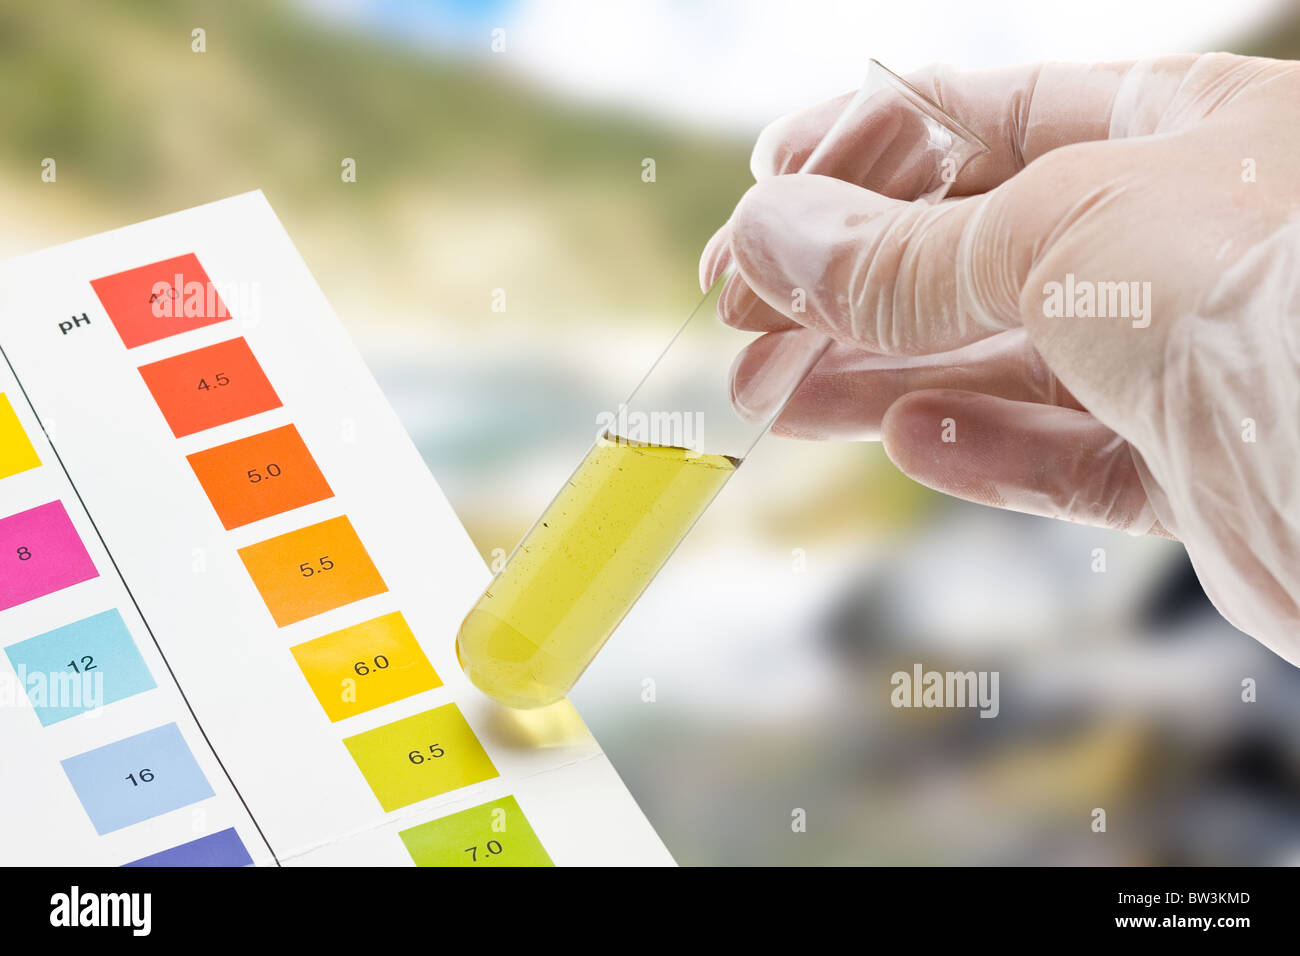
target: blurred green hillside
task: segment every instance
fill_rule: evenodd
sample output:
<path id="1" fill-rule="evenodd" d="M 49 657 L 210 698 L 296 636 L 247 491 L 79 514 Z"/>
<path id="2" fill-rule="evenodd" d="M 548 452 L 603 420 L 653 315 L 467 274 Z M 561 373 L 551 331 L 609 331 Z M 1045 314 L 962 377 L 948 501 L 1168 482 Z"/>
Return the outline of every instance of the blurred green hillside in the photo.
<path id="1" fill-rule="evenodd" d="M 591 412 L 623 397 L 699 298 L 696 282 L 698 252 L 749 184 L 749 144 L 578 105 L 530 85 L 510 70 L 509 54 L 458 60 L 315 19 L 287 0 L 224 0 L 220 3 L 56 0 L 46 4 L 0 6 L 0 256 L 26 252 L 257 188 L 263 189 L 331 302 L 348 325 L 483 550 L 513 544 L 553 488 L 546 479 L 507 486 L 510 473 L 528 474 L 551 454 L 580 456 L 590 438 Z M 889 467 L 878 447 L 805 449 L 799 476 L 773 474 L 773 481 L 813 490 L 783 508 L 765 508 L 775 526 L 852 533 L 854 520 L 871 527 L 896 521 L 929 495 Z M 717 327 L 722 369 L 745 336 Z M 340 162 L 348 156 L 357 162 L 357 183 L 342 182 Z M 57 183 L 40 181 L 45 156 L 57 160 Z M 507 290 L 508 314 L 490 311 L 496 288 Z M 206 53 L 191 52 L 191 30 L 206 30 Z M 656 160 L 656 182 L 641 180 L 645 157 Z"/>
<path id="2" fill-rule="evenodd" d="M 748 184 L 747 144 L 641 122 L 615 112 L 578 109 L 510 74 L 509 54 L 455 61 L 317 21 L 286 0 L 117 0 L 53 0 L 0 6 L 0 206 L 7 212 L 0 253 L 21 252 L 256 188 L 264 189 L 329 294 L 350 321 L 380 322 L 395 315 L 450 322 L 484 314 L 492 288 L 509 289 L 511 313 L 549 322 L 652 311 L 676 316 L 693 302 L 692 278 L 699 248 Z M 1300 51 L 1300 15 L 1288 12 L 1269 30 L 1232 48 L 1282 57 Z M 58 162 L 58 183 L 40 182 L 40 162 L 50 156 Z M 347 156 L 357 160 L 357 183 L 341 183 L 340 162 Z M 656 159 L 658 182 L 641 182 L 641 161 Z M 191 52 L 191 30 L 206 30 L 207 53 Z M 384 289 L 382 308 L 375 308 L 374 290 Z"/>
<path id="3" fill-rule="evenodd" d="M 568 107 L 508 73 L 508 54 L 459 63 L 319 23 L 286 2 L 57 2 L 0 7 L 0 200 L 8 209 L 4 252 L 20 252 L 259 187 L 264 189 L 336 305 L 356 318 L 346 302 L 373 313 L 413 311 L 431 318 L 484 314 L 493 287 L 511 290 L 510 307 L 558 319 L 571 315 L 691 305 L 697 251 L 747 185 L 747 144 L 702 138 L 614 114 Z M 40 182 L 40 162 L 49 156 L 59 164 L 57 184 Z M 357 160 L 358 182 L 343 184 L 340 163 L 346 156 Z M 641 182 L 642 158 L 655 158 L 658 182 Z M 207 53 L 191 52 L 191 30 L 206 29 Z M 374 310 L 373 291 L 384 289 L 384 309 Z"/>
<path id="4" fill-rule="evenodd" d="M 1300 57 L 1300 5 L 1293 0 L 1287 0 L 1286 9 L 1280 11 L 1267 28 L 1242 38 L 1240 42 L 1229 45 L 1225 49 L 1244 55 L 1289 59 Z"/>

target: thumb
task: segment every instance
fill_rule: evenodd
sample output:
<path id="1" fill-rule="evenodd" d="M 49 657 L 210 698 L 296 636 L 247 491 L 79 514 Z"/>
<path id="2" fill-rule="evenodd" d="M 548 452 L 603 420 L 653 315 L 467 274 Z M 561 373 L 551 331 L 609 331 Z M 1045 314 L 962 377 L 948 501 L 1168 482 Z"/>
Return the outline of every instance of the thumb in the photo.
<path id="1" fill-rule="evenodd" d="M 1057 178 L 1036 174 L 1035 166 L 1060 167 L 1058 161 L 1035 164 L 986 194 L 929 205 L 895 200 L 839 180 L 815 175 L 772 177 L 751 187 L 737 207 L 731 223 L 731 254 L 743 280 L 770 310 L 846 344 L 884 354 L 905 355 L 947 351 L 1020 325 L 1020 295 L 1036 259 L 1053 239 L 1068 188 Z M 1054 151 L 1055 156 L 1108 144 L 1083 144 Z"/>

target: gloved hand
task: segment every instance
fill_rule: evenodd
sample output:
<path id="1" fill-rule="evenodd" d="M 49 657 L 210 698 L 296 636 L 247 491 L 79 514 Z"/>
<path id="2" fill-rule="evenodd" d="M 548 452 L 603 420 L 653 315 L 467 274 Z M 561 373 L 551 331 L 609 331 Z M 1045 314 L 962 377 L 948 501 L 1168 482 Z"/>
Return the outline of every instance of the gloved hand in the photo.
<path id="1" fill-rule="evenodd" d="M 1142 533 L 1169 533 L 1183 542 L 1208 596 L 1230 622 L 1300 665 L 1300 89 L 1300 64 L 1215 54 L 1093 66 L 1054 64 L 967 73 L 935 68 L 908 79 L 981 136 L 992 149 L 960 172 L 948 200 L 932 207 L 908 203 L 845 181 L 814 175 L 792 176 L 839 111 L 843 98 L 777 122 L 758 141 L 752 163 L 757 181 L 703 253 L 700 282 L 707 288 L 734 261 L 718 310 L 730 325 L 764 332 L 733 365 L 733 394 L 797 324 L 821 330 L 836 341 L 780 416 L 776 432 L 803 438 L 880 437 L 897 467 L 926 486 L 984 504 Z M 792 308 L 799 289 L 807 311 Z"/>

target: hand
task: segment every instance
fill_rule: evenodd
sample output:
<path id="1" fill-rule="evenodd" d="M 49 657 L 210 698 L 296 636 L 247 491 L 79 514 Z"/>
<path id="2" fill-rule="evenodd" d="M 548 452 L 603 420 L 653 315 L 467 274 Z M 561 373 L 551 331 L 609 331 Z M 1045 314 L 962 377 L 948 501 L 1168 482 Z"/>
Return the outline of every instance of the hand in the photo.
<path id="1" fill-rule="evenodd" d="M 1226 618 L 1291 661 L 1300 664 L 1300 196 L 1300 64 L 1215 54 L 1093 66 L 1050 64 L 965 74 L 938 68 L 908 79 L 980 135 L 992 149 L 961 171 L 946 202 L 924 207 L 835 178 L 779 175 L 797 170 L 846 100 L 840 99 L 779 121 L 760 136 L 752 163 L 757 181 L 703 253 L 700 278 L 706 288 L 734 261 L 718 310 L 728 324 L 765 333 L 737 358 L 732 375 L 741 384 L 798 324 L 820 330 L 836 342 L 777 420 L 776 432 L 800 438 L 880 438 L 897 467 L 927 486 L 976 502 L 1139 533 L 1169 533 L 1183 541 L 1207 593 Z M 799 288 L 807 311 L 791 308 Z"/>

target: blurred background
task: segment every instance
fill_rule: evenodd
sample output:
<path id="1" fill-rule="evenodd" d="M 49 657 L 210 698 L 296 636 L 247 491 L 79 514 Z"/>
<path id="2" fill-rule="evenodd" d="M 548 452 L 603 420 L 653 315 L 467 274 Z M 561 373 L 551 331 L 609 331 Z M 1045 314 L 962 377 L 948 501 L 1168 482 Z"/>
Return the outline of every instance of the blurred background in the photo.
<path id="1" fill-rule="evenodd" d="M 0 254 L 15 254 L 261 187 L 354 337 L 486 559 L 510 550 L 591 444 L 597 413 L 621 402 L 697 300 L 697 253 L 749 184 L 748 151 L 757 132 L 776 115 L 857 86 L 872 55 L 901 73 L 938 60 L 975 68 L 1044 58 L 1103 59 L 1218 49 L 1285 57 L 1300 55 L 1300 5 L 1256 0 L 1227 4 L 914 0 L 910 3 L 600 0 L 269 0 L 84 2 L 0 5 Z M 990 510 L 942 498 L 898 475 L 876 444 L 807 445 L 770 437 L 748 461 L 577 687 L 575 701 L 678 861 L 684 864 L 1300 863 L 1300 673 L 1222 621 L 1205 599 L 1179 546 Z M 1000 714 L 890 708 L 890 674 L 913 667 L 1000 672 Z M 57 158 L 58 183 L 41 183 L 42 158 Z M 1093 807 L 1107 809 L 1107 833 L 1091 833 Z M 1257 681 L 1258 702 L 1242 703 L 1242 679 Z M 341 182 L 340 162 L 356 159 L 357 182 Z M 192 29 L 205 29 L 207 52 L 191 53 Z M 1094 548 L 1106 549 L 1106 572 L 1093 572 Z M 807 832 L 792 832 L 794 810 L 806 811 Z M 642 181 L 645 157 L 656 160 L 655 182 Z"/>

